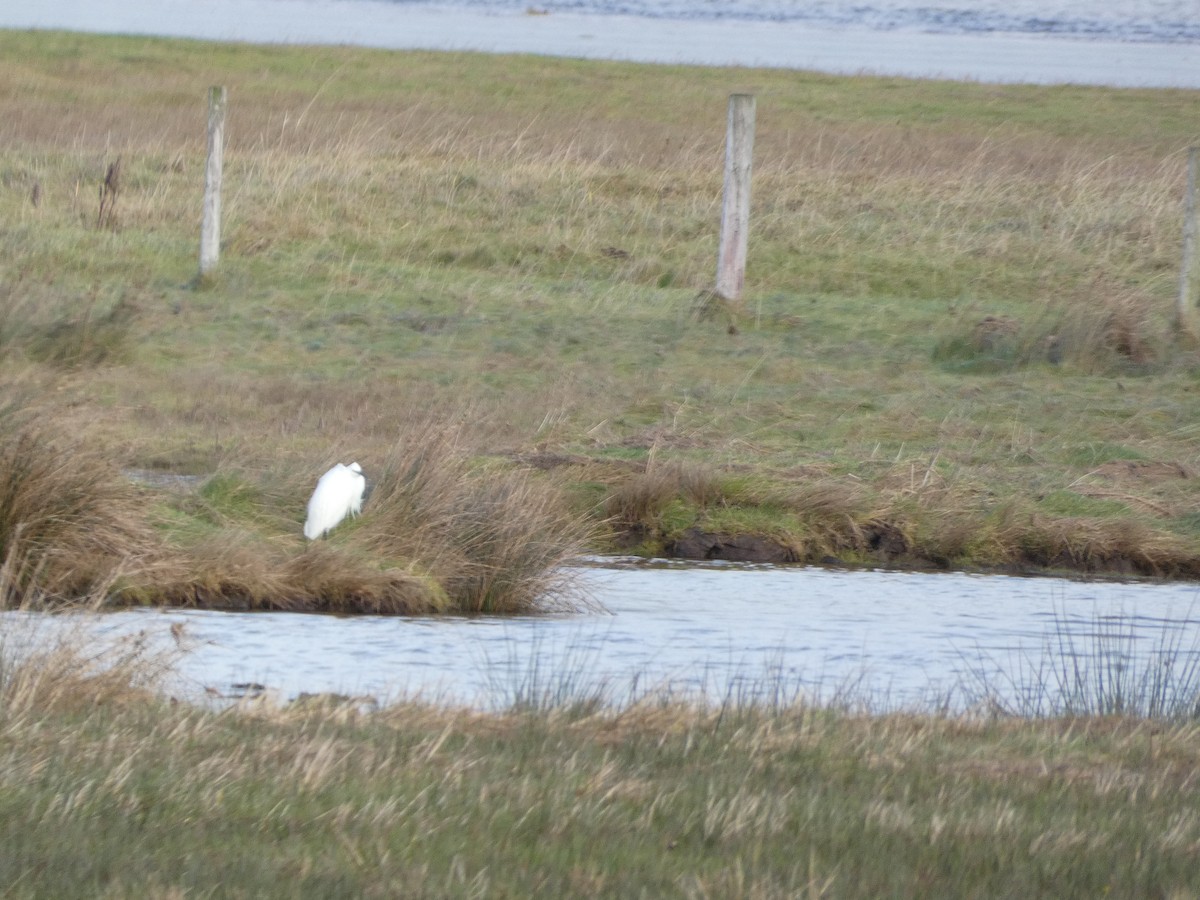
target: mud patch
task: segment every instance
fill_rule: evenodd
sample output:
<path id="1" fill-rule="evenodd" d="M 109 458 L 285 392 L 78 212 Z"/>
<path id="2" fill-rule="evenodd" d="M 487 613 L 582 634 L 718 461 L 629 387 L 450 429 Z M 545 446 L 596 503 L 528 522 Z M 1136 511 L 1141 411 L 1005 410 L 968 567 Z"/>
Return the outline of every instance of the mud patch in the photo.
<path id="1" fill-rule="evenodd" d="M 669 557 L 684 559 L 768 563 L 776 564 L 800 562 L 800 558 L 794 548 L 775 539 L 758 535 L 718 533 L 705 532 L 697 528 L 689 528 L 665 546 L 665 551 Z"/>

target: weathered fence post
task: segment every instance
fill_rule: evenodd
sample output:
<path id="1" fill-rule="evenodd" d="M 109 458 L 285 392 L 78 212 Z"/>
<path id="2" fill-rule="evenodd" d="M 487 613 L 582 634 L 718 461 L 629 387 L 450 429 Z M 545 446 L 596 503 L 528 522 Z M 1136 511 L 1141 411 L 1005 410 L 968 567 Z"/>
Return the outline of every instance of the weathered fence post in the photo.
<path id="1" fill-rule="evenodd" d="M 736 302 L 740 300 L 744 285 L 747 254 L 753 149 L 755 122 L 755 97 L 751 94 L 732 94 L 729 98 L 723 204 L 720 235 L 716 293 L 727 300 Z"/>
<path id="2" fill-rule="evenodd" d="M 1195 320 L 1200 297 L 1193 299 L 1200 276 L 1196 270 L 1197 214 L 1196 193 L 1197 181 L 1198 149 L 1194 146 L 1188 150 L 1187 174 L 1184 205 L 1184 225 L 1181 269 L 1176 314 L 1176 331 L 1183 333 L 1195 333 Z"/>
<path id="3" fill-rule="evenodd" d="M 206 168 L 200 255 L 200 275 L 205 275 L 216 266 L 219 257 L 221 192 L 223 159 L 223 141 L 227 96 L 225 87 L 211 87 L 209 91 L 208 136 L 208 151 Z"/>

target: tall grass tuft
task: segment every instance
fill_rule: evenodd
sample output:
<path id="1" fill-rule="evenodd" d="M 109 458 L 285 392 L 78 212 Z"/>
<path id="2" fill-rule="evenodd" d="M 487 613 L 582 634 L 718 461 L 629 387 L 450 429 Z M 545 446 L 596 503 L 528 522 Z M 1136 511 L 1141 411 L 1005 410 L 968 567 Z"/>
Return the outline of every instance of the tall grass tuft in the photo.
<path id="1" fill-rule="evenodd" d="M 646 469 L 614 485 L 605 500 L 605 514 L 614 527 L 634 533 L 643 533 L 662 529 L 667 511 L 671 504 L 681 500 L 702 509 L 725 501 L 724 488 L 715 470 L 699 464 L 681 460 L 660 461 L 653 459 L 647 463 Z"/>
<path id="2" fill-rule="evenodd" d="M 1068 365 L 1081 372 L 1093 374 L 1144 372 L 1163 359 L 1166 320 L 1155 309 L 1162 306 L 1147 290 L 1123 286 L 1098 278 L 1065 294 L 1047 299 L 1041 308 L 1022 318 L 999 314 L 985 314 L 973 303 L 953 316 L 932 349 L 932 360 L 947 370 L 966 374 L 1008 371 L 1034 365 Z"/>
<path id="3" fill-rule="evenodd" d="M 1063 615 L 1056 615 L 1054 629 L 1037 657 L 1021 651 L 1012 666 L 984 657 L 959 687 L 970 706 L 999 715 L 1031 718 L 1086 717 L 1122 717 L 1182 722 L 1200 719 L 1200 646 L 1185 646 L 1181 629 L 1164 619 L 1157 641 L 1139 635 L 1134 616 L 1095 616 L 1086 630 L 1067 622 Z"/>
<path id="4" fill-rule="evenodd" d="M 141 632 L 98 644 L 78 627 L 46 627 L 45 621 L 7 619 L 0 628 L 0 723 L 10 728 L 28 718 L 36 719 L 48 715 L 69 715 L 102 707 L 146 707 L 157 701 L 171 676 L 181 653 L 178 642 L 168 646 Z M 105 600 L 103 593 L 87 598 L 85 605 L 98 606 Z M 0 585 L 0 591 L 7 592 L 10 586 Z"/>
<path id="5" fill-rule="evenodd" d="M 469 612 L 510 612 L 576 601 L 573 576 L 562 566 L 585 550 L 593 525 L 570 508 L 559 482 L 525 470 L 473 465 L 461 442 L 461 429 L 429 419 L 409 427 L 392 448 L 373 486 L 362 526 L 369 547 L 388 556 L 410 559 L 417 570 L 441 585 L 454 608 Z"/>
<path id="6" fill-rule="evenodd" d="M 0 419 L 0 560 L 9 590 L 4 597 L 5 603 L 71 598 L 98 589 L 132 561 L 140 560 L 152 545 L 150 532 L 142 517 L 138 492 L 109 461 L 36 424 L 7 417 Z"/>

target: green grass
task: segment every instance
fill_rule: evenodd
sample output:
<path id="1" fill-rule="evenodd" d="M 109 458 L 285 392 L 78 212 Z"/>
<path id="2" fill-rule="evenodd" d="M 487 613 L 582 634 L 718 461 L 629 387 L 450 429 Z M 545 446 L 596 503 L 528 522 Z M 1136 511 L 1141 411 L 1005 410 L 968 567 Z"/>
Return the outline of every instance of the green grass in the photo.
<path id="1" fill-rule="evenodd" d="M 160 494 L 147 503 L 157 523 L 185 549 L 205 522 L 266 546 L 260 556 L 294 563 L 305 498 L 320 467 L 345 454 L 377 475 L 417 409 L 455 425 L 464 454 L 478 463 L 522 468 L 521 459 L 558 457 L 578 514 L 600 522 L 633 480 L 667 462 L 695 466 L 716 484 L 752 475 L 772 489 L 698 505 L 685 495 L 662 498 L 650 521 L 623 520 L 643 552 L 664 552 L 685 528 L 745 528 L 797 549 L 801 558 L 879 564 L 1022 568 L 1084 564 L 1084 569 L 1195 578 L 1200 572 L 1198 444 L 1200 368 L 1194 342 L 1172 336 L 1185 146 L 1198 140 L 1196 91 L 1004 86 L 458 54 L 213 45 L 182 41 L 11 32 L 0 34 L 0 114 L 10 135 L 0 153 L 0 376 L 34 380 L 47 417 L 122 468 L 241 479 L 255 510 Z M 698 297 L 714 280 L 726 95 L 748 87 L 759 97 L 750 259 L 744 300 L 709 318 Z M 222 262 L 210 279 L 195 281 L 207 87 L 229 87 Z M 123 171 L 112 227 L 97 228 L 97 187 L 118 155 Z M 810 512 L 775 500 L 816 493 L 849 504 Z M 344 534 L 345 549 L 368 557 L 370 503 L 360 527 Z M 1155 478 L 1105 466 L 1133 459 L 1164 466 Z M 426 564 L 390 556 L 370 564 L 426 572 Z M 1076 544 L 1109 540 L 1117 523 L 1144 543 Z M 632 535 L 608 533 L 592 546 L 617 546 Z M 870 541 L 881 526 L 905 541 Z"/>

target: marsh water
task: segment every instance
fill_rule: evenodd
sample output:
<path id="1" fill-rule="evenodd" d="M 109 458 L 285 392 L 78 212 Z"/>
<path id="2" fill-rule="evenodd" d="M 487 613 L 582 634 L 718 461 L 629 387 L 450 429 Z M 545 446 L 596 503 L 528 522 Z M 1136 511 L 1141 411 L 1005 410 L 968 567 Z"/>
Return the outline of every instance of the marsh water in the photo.
<path id="1" fill-rule="evenodd" d="M 1169 647 L 1182 667 L 1200 651 L 1200 587 L 1190 584 L 1083 582 L 1060 579 L 611 560 L 597 560 L 575 570 L 592 606 L 577 612 L 520 617 L 343 617 L 289 613 L 229 613 L 193 610 L 139 610 L 101 614 L 86 623 L 88 630 L 112 638 L 140 633 L 166 644 L 178 639 L 184 648 L 176 690 L 197 697 L 231 697 L 269 691 L 284 701 L 304 693 L 336 693 L 385 701 L 411 697 L 494 710 L 517 703 L 599 696 L 617 704 L 658 691 L 703 698 L 710 702 L 787 699 L 797 695 L 828 700 L 845 696 L 879 709 L 969 704 L 978 685 L 1012 697 L 1043 685 L 1054 666 L 1087 667 L 1098 653 L 1134 668 L 1150 666 Z"/>
<path id="2" fill-rule="evenodd" d="M 924 0 L 720 0 L 545 0 L 117 0 L 0 0 L 0 27 L 46 29 L 310 45 L 342 44 L 399 49 L 465 50 L 708 65 L 769 66 L 848 74 L 860 73 L 1007 82 L 1103 84 L 1117 86 L 1200 87 L 1200 25 L 1194 0 L 953 0 L 932 5 Z"/>

